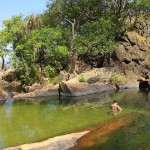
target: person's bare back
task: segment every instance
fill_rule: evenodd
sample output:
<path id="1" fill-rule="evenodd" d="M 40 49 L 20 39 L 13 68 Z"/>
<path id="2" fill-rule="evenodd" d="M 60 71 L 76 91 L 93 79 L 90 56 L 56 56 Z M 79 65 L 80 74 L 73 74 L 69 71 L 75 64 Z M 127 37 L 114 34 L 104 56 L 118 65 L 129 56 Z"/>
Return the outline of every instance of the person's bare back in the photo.
<path id="1" fill-rule="evenodd" d="M 111 106 L 112 110 L 113 113 L 117 113 L 122 111 L 122 109 L 118 104 L 117 105 L 118 101 L 114 100 L 114 102 Z"/>

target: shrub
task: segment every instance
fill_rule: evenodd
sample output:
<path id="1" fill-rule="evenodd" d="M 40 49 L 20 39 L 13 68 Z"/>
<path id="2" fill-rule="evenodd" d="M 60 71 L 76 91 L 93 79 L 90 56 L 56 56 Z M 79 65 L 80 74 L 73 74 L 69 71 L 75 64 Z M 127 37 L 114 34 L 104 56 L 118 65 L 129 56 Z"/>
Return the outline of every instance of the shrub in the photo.
<path id="1" fill-rule="evenodd" d="M 80 75 L 78 78 L 79 82 L 86 82 L 87 81 L 83 75 Z"/>
<path id="2" fill-rule="evenodd" d="M 111 75 L 110 80 L 110 82 L 114 84 L 118 83 L 122 83 L 123 81 L 123 76 L 119 74 L 113 74 L 115 75 Z"/>

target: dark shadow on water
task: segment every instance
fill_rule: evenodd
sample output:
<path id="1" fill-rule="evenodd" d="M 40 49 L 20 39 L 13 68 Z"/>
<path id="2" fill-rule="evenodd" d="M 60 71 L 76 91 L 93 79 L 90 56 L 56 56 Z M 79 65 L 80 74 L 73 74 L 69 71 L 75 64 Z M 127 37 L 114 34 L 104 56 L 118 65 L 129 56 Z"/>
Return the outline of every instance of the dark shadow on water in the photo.
<path id="1" fill-rule="evenodd" d="M 149 101 L 149 96 L 150 90 L 141 89 L 140 88 L 139 93 L 143 94 L 143 99 L 144 97 L 145 101 Z"/>

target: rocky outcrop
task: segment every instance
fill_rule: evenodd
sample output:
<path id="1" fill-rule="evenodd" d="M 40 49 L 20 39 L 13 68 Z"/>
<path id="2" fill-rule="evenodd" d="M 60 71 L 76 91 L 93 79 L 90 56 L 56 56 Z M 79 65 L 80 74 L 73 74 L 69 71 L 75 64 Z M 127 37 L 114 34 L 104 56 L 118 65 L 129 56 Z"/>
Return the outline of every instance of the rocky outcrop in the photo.
<path id="1" fill-rule="evenodd" d="M 81 73 L 87 71 L 88 71 L 92 68 L 82 60 L 75 54 L 73 54 L 70 58 L 68 62 L 68 64 L 64 70 L 60 72 L 60 73 L 59 77 L 61 81 L 63 80 L 67 80 L 71 79 L 75 77 Z"/>
<path id="2" fill-rule="evenodd" d="M 23 93 L 17 94 L 13 96 L 14 99 L 23 98 L 31 98 L 40 97 L 57 96 L 80 96 L 92 94 L 97 93 L 101 93 L 107 91 L 113 90 L 115 89 L 114 86 L 110 85 L 95 84 L 90 84 L 77 82 L 73 83 L 69 81 L 64 81 L 59 84 L 59 88 L 57 84 L 55 87 L 53 87 L 45 89 L 36 90 L 32 92 L 27 93 Z"/>
<path id="3" fill-rule="evenodd" d="M 13 93 L 13 98 L 17 99 L 20 98 L 29 98 L 42 97 L 57 96 L 58 96 L 59 92 L 58 94 L 58 85 L 54 85 L 56 86 L 48 87 L 50 88 L 37 89 L 32 92 L 26 93 L 15 93 L 17 94 Z"/>
<path id="4" fill-rule="evenodd" d="M 3 74 L 1 75 L 1 79 L 4 80 L 8 82 L 16 81 L 21 78 L 20 77 L 19 73 L 20 75 L 19 70 L 13 69 L 7 69 L 9 70 L 3 71 Z"/>
<path id="5" fill-rule="evenodd" d="M 44 87 L 40 84 L 36 83 L 31 86 L 26 86 L 25 85 L 24 90 L 26 93 L 35 91 L 43 88 Z"/>
<path id="6" fill-rule="evenodd" d="M 14 147 L 7 148 L 3 150 L 67 150 L 72 147 L 76 145 L 76 141 L 83 136 L 89 132 L 90 131 L 84 131 L 82 132 L 76 133 L 66 134 L 68 135 L 56 136 L 58 137 L 51 138 L 47 140 L 37 143 L 26 144 Z"/>
<path id="7" fill-rule="evenodd" d="M 146 79 L 150 79 L 150 38 L 149 40 L 150 34 L 150 21 L 147 21 L 143 22 L 139 22 L 135 24 L 134 29 L 133 31 L 127 32 L 120 38 L 119 45 L 115 52 L 115 58 L 113 59 L 116 65 L 119 69 L 118 70 L 122 72 L 127 77 L 131 80 L 136 79 L 140 77 L 142 77 Z"/>
<path id="8" fill-rule="evenodd" d="M 124 75 L 128 80 L 135 81 L 140 77 L 147 78 L 145 79 L 150 79 L 150 30 L 150 21 L 146 21 L 144 22 L 140 22 L 136 24 L 134 26 L 132 31 L 128 31 L 123 34 L 120 38 L 118 42 L 118 46 L 115 51 L 111 55 L 109 54 L 105 56 L 98 55 L 94 56 L 90 55 L 90 57 L 88 54 L 81 58 L 89 65 L 89 66 L 97 68 L 101 68 L 105 67 L 109 68 L 113 68 L 114 72 Z M 92 82 L 97 80 L 98 82 L 98 79 L 94 78 Z"/>
<path id="9" fill-rule="evenodd" d="M 138 34 L 142 36 L 148 38 L 146 37 L 150 37 L 150 21 L 145 21 L 147 20 L 143 21 L 142 21 L 135 24 L 134 28 Z"/>
<path id="10" fill-rule="evenodd" d="M 0 88 L 0 105 L 4 104 L 6 99 L 8 96 L 8 94 Z"/>
<path id="11" fill-rule="evenodd" d="M 122 37 L 118 47 L 115 52 L 115 57 L 114 61 L 116 65 L 119 69 L 118 70 L 123 73 L 127 77 L 131 79 L 131 80 L 136 79 L 139 77 L 148 78 L 150 78 L 150 46 L 149 41 L 145 38 L 139 35 L 138 33 L 134 32 L 126 32 Z"/>
<path id="12" fill-rule="evenodd" d="M 17 99 L 18 98 L 31 98 L 38 97 L 57 96 L 81 96 L 90 94 L 99 93 L 106 91 L 112 90 L 115 88 L 111 85 L 109 85 L 109 79 L 112 73 L 109 69 L 105 68 L 99 68 L 95 69 L 92 69 L 91 71 L 83 73 L 78 76 L 67 81 L 63 81 L 56 85 L 48 87 L 44 87 L 41 89 L 34 89 L 34 91 L 30 92 L 30 89 L 28 93 L 13 93 L 13 98 Z M 89 82 L 79 82 L 79 77 L 82 76 Z M 95 81 L 93 82 L 91 78 L 95 77 L 94 76 L 99 78 L 99 81 L 95 83 Z"/>
<path id="13" fill-rule="evenodd" d="M 0 83 L 3 87 L 8 86 L 19 86 L 21 84 L 19 80 L 20 79 L 19 76 L 19 71 L 14 69 L 7 69 L 9 70 L 4 71 L 6 70 L 1 70 L 0 73 Z"/>
<path id="14" fill-rule="evenodd" d="M 101 93 L 106 91 L 113 90 L 114 88 L 113 86 L 109 85 L 103 85 L 96 83 L 98 84 L 94 84 L 80 83 L 81 82 L 77 83 L 66 82 L 68 81 L 64 82 L 61 82 L 60 84 L 60 88 L 59 90 L 61 95 L 64 96 L 81 96 L 91 94 L 97 93 Z"/>
<path id="15" fill-rule="evenodd" d="M 128 89 L 139 88 L 139 82 L 137 80 L 136 82 L 126 83 L 116 83 L 115 85 L 118 90 Z"/>

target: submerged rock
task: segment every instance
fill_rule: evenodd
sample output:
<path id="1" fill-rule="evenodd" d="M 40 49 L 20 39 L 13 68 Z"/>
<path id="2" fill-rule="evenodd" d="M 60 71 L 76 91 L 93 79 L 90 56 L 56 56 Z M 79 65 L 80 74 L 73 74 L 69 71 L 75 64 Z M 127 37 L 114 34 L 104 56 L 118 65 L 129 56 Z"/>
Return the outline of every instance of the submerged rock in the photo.
<path id="1" fill-rule="evenodd" d="M 122 127 L 126 126 L 133 122 L 136 118 L 136 114 L 134 113 L 130 113 L 115 119 L 115 120 L 112 121 L 112 120 L 108 122 L 101 124 L 95 127 L 92 127 L 95 129 L 93 129 L 88 133 L 82 137 L 78 140 L 77 139 L 77 144 L 72 148 L 71 149 L 71 150 L 88 149 L 92 149 L 94 145 L 95 145 L 99 146 L 97 145 L 103 144 L 107 141 L 111 139 L 110 133 L 112 133 L 112 132 L 117 130 Z"/>
<path id="2" fill-rule="evenodd" d="M 41 142 L 29 144 L 26 144 L 15 147 L 12 147 L 4 149 L 5 150 L 67 150 L 72 147 L 76 145 L 76 141 L 81 137 L 89 132 L 90 131 L 82 131 L 84 132 L 74 133 L 73 133 L 65 135 L 59 136 L 52 138 L 49 139 Z"/>
<path id="3" fill-rule="evenodd" d="M 138 82 L 125 83 L 116 83 L 115 85 L 118 90 L 128 89 L 139 88 L 139 82 L 137 81 Z"/>

